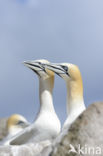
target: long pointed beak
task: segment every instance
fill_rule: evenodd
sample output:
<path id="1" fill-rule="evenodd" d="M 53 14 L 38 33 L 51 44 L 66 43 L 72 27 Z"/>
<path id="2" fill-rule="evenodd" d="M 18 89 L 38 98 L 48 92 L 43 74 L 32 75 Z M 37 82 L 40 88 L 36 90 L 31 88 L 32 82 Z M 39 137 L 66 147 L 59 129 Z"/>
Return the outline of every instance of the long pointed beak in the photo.
<path id="1" fill-rule="evenodd" d="M 22 127 L 25 128 L 31 125 L 30 124 L 29 122 L 26 122 L 22 124 Z"/>
<path id="2" fill-rule="evenodd" d="M 30 126 L 30 123 L 29 122 L 25 122 L 23 125 L 24 128 Z"/>
<path id="3" fill-rule="evenodd" d="M 44 67 L 42 66 L 43 65 L 38 62 L 34 61 L 24 61 L 23 64 L 31 69 L 35 71 L 44 71 Z"/>
<path id="4" fill-rule="evenodd" d="M 49 69 L 50 70 L 51 70 L 60 76 L 59 74 L 66 74 L 64 69 L 63 69 L 61 65 L 52 63 L 48 64 L 45 64 L 45 67 Z"/>

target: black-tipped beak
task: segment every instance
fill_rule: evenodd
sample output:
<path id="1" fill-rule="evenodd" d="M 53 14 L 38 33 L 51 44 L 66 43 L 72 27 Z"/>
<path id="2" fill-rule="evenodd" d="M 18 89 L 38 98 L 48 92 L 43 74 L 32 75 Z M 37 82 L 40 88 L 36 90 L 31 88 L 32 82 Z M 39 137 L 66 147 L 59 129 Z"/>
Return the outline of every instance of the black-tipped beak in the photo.
<path id="1" fill-rule="evenodd" d="M 24 128 L 30 126 L 30 123 L 29 122 L 25 122 L 23 125 Z"/>

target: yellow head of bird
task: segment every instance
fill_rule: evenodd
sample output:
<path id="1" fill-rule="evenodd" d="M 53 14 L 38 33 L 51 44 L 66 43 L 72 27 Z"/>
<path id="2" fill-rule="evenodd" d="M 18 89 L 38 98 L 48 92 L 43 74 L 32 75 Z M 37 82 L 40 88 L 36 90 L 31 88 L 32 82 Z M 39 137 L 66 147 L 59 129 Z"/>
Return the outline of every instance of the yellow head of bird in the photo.
<path id="1" fill-rule="evenodd" d="M 79 79 L 81 79 L 81 74 L 79 69 L 78 66 L 77 66 L 73 64 L 67 63 L 63 63 L 55 64 L 49 63 L 51 64 L 46 64 L 46 68 L 47 68 L 52 71 L 59 75 L 61 77 L 66 81 L 69 81 L 67 80 L 71 81 L 75 81 Z"/>
<path id="2" fill-rule="evenodd" d="M 15 133 L 22 129 L 23 129 L 28 126 L 29 126 L 29 122 L 22 116 L 18 114 L 14 114 L 10 116 L 7 121 L 7 127 L 8 133 Z"/>

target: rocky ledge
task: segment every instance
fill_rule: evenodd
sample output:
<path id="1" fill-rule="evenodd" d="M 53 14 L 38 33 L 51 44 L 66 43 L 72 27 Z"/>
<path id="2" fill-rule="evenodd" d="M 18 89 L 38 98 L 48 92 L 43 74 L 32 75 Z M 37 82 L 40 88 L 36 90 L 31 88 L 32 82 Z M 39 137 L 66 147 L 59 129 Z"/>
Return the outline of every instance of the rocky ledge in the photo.
<path id="1" fill-rule="evenodd" d="M 90 105 L 77 119 L 71 126 L 69 129 L 64 132 L 57 138 L 55 142 L 55 146 L 51 147 L 48 144 L 46 149 L 42 151 L 42 150 L 41 146 L 36 146 L 32 144 L 28 145 L 18 146 L 1 146 L 0 149 L 0 156 L 48 156 L 46 155 L 51 156 L 103 156 L 103 102 L 97 102 L 95 103 Z M 8 119 L 1 119 L 0 122 L 0 139 L 2 139 L 6 134 L 6 128 L 5 130 L 6 120 Z M 36 148 L 36 152 L 35 154 L 35 150 Z"/>

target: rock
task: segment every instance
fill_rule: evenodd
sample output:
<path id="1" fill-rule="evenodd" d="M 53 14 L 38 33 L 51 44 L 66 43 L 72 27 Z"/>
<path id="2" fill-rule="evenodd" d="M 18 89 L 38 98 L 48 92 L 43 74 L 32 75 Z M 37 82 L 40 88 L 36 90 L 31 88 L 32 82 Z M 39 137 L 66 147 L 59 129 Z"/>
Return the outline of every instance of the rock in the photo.
<path id="1" fill-rule="evenodd" d="M 7 130 L 6 126 L 7 118 L 2 118 L 4 119 L 0 119 L 0 142 L 7 134 Z"/>
<path id="2" fill-rule="evenodd" d="M 102 156 L 103 154 L 103 102 L 98 102 L 89 106 L 86 111 L 81 114 L 76 121 L 72 124 L 70 128 L 66 133 L 67 134 L 63 135 L 61 140 L 55 146 L 52 151 L 51 156 L 88 156 Z M 75 151 L 76 152 L 70 152 L 71 149 Z M 82 147 L 82 151 L 80 152 L 81 147 Z"/>
<path id="3" fill-rule="evenodd" d="M 45 148 L 42 150 L 41 146 L 38 146 L 34 144 L 23 145 L 19 146 L 1 146 L 0 149 L 0 156 L 102 156 L 103 154 L 103 103 L 101 102 L 97 102 L 99 103 L 95 103 L 89 106 L 86 111 L 83 112 L 71 126 L 68 130 L 62 132 L 55 141 L 54 146 L 52 147 L 49 145 Z M 69 151 L 72 150 L 72 152 Z"/>

